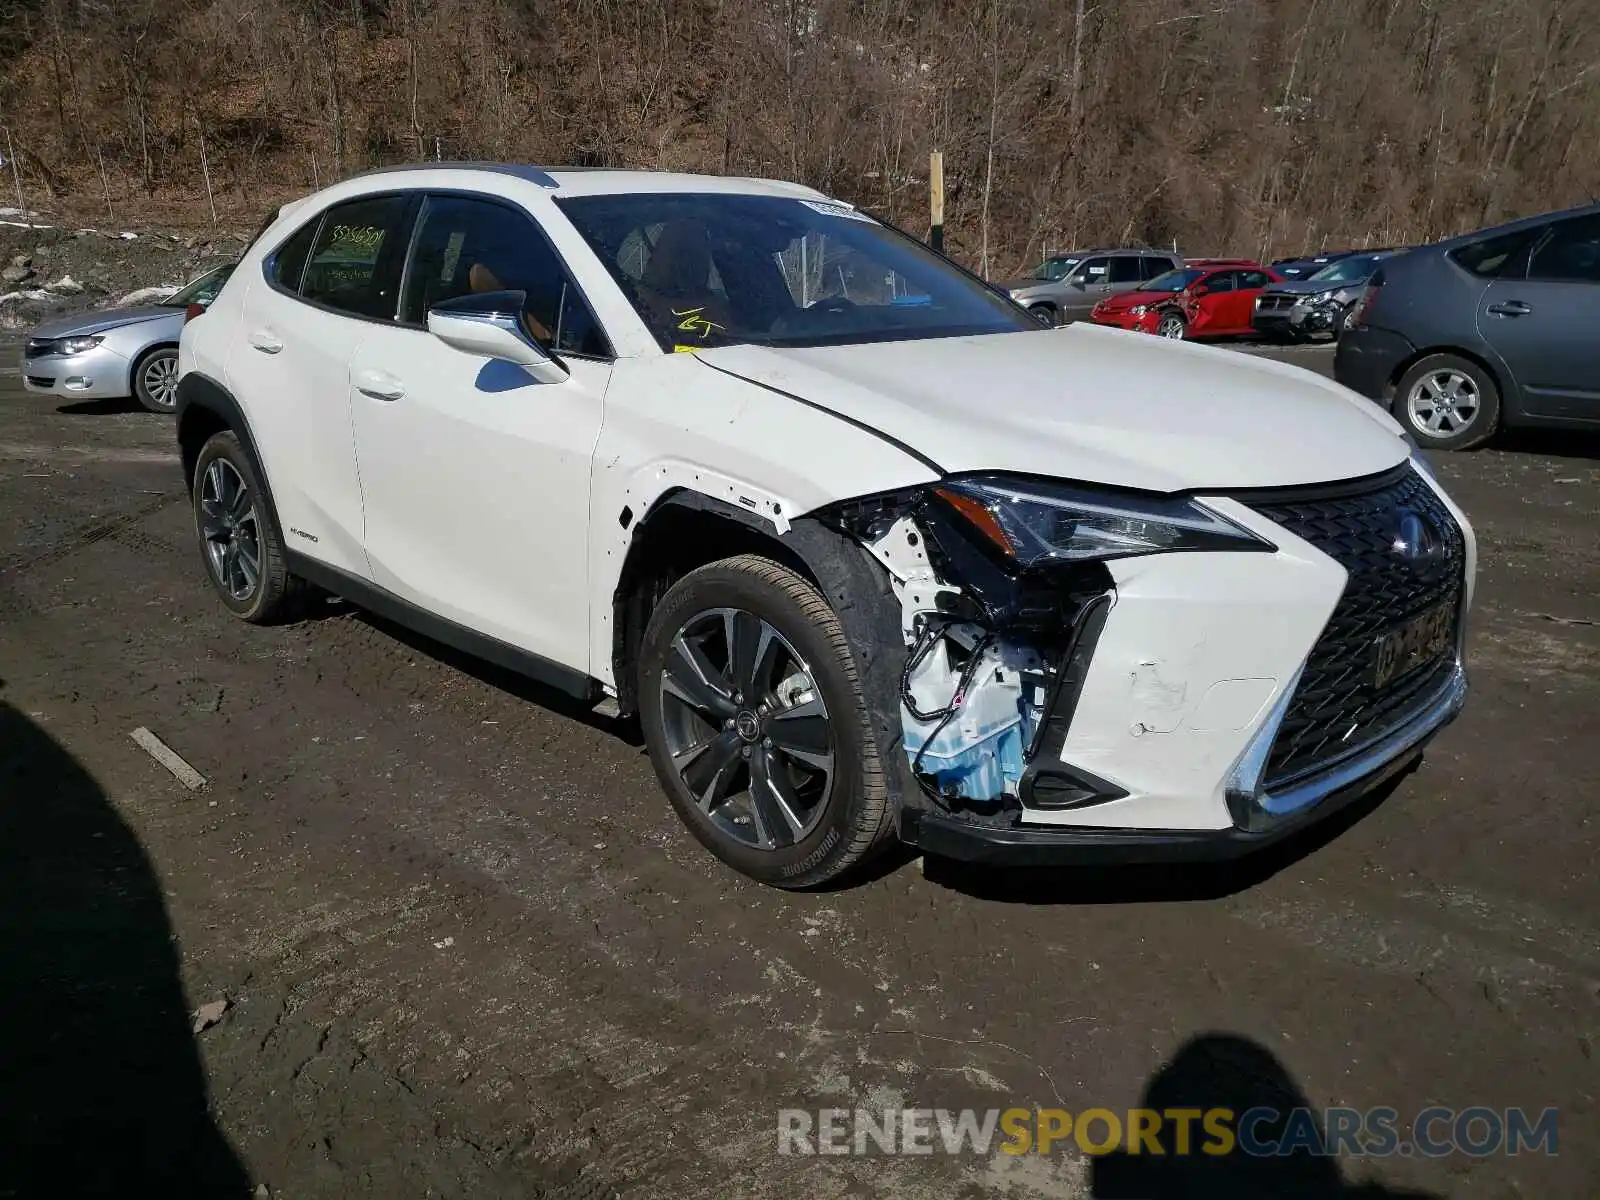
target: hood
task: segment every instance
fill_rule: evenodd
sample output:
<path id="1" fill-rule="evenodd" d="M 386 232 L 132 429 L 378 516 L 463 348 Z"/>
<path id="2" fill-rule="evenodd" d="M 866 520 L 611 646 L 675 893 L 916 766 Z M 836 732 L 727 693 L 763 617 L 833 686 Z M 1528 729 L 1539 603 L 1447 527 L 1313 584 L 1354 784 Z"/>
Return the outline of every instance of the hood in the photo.
<path id="1" fill-rule="evenodd" d="M 43 323 L 31 332 L 30 337 L 39 339 L 89 335 L 104 332 L 116 327 L 166 317 L 182 320 L 185 310 L 166 306 L 152 305 L 91 311 L 57 318 Z"/>
<path id="2" fill-rule="evenodd" d="M 1098 307 L 1103 306 L 1105 311 L 1125 311 L 1134 307 L 1173 303 L 1177 300 L 1178 293 L 1161 291 L 1134 291 L 1114 294 L 1101 301 Z"/>
<path id="3" fill-rule="evenodd" d="M 1080 323 L 1059 330 L 796 349 L 744 345 L 698 351 L 703 363 L 781 392 L 882 433 L 926 457 L 947 473 L 1000 470 L 1161 492 L 1263 488 L 1348 479 L 1381 472 L 1405 460 L 1410 450 L 1390 416 L 1354 393 L 1297 367 L 1223 350 Z"/>
<path id="4" fill-rule="evenodd" d="M 1315 281 L 1308 279 L 1295 279 L 1272 284 L 1263 289 L 1264 293 L 1286 294 L 1303 296 L 1330 293 L 1356 291 L 1364 289 L 1366 285 L 1366 280 L 1326 281 Z"/>
<path id="5" fill-rule="evenodd" d="M 1011 291 L 1025 291 L 1042 288 L 1058 286 L 1062 281 L 1034 278 L 1023 278 L 995 284 L 1000 290 Z"/>

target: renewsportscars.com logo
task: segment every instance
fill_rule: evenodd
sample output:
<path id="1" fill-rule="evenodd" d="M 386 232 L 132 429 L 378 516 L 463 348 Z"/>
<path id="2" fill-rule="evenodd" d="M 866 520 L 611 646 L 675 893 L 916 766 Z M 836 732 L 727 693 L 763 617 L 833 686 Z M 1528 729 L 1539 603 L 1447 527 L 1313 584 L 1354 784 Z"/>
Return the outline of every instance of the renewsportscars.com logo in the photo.
<path id="1" fill-rule="evenodd" d="M 1368 1110 L 1254 1107 L 1240 1112 L 1227 1108 L 1133 1109 L 1120 1113 L 1101 1107 L 1075 1113 L 1062 1108 L 950 1109 L 925 1108 L 778 1110 L 778 1150 L 781 1155 L 1004 1154 L 1014 1155 L 1059 1153 L 1074 1149 L 1086 1155 L 1208 1155 L 1353 1157 L 1554 1154 L 1558 1153 L 1558 1109 L 1478 1108 L 1429 1107 L 1402 1124 L 1398 1110 L 1382 1106 Z"/>

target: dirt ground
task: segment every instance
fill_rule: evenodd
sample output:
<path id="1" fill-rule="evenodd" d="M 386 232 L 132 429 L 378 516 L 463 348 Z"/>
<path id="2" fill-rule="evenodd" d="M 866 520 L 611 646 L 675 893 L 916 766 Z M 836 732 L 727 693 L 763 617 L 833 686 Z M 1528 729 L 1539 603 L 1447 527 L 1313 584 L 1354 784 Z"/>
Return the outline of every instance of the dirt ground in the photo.
<path id="1" fill-rule="evenodd" d="M 629 730 L 361 614 L 331 605 L 322 619 L 263 631 L 228 617 L 203 580 L 167 420 L 117 403 L 66 404 L 21 393 L 14 342 L 0 352 L 0 1196 L 571 1197 L 1592 1196 L 1600 1155 L 1595 1046 L 1600 1019 L 1600 624 L 1600 440 L 1561 436 L 1443 458 L 1439 471 L 1477 524 L 1482 555 L 1468 710 L 1382 803 L 1285 852 L 1229 871 L 986 873 L 900 857 L 857 886 L 813 896 L 766 891 L 723 870 L 678 826 Z M 1405 1118 L 1429 1105 L 1560 1108 L 1557 1156 L 1168 1161 L 1158 1166 L 1083 1156 L 779 1157 L 777 1110 L 845 1105 L 1134 1107 L 1147 1097 L 1162 1103 L 1393 1106 Z M 148 726 L 211 781 L 190 793 L 128 737 Z M 193 1012 L 217 1000 L 228 1006 L 215 1026 L 191 1033 Z"/>

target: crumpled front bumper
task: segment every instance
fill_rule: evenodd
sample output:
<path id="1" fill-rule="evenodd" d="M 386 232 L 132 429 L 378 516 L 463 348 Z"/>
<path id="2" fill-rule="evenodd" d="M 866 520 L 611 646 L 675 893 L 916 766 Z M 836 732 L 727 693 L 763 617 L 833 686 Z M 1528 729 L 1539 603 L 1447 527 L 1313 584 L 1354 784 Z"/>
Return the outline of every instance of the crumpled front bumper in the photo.
<path id="1" fill-rule="evenodd" d="M 901 837 L 933 854 L 990 863 L 1119 863 L 1230 859 L 1280 840 L 1368 795 L 1413 765 L 1429 740 L 1460 712 L 1468 688 L 1459 634 L 1471 596 L 1476 551 L 1469 523 L 1431 480 L 1426 482 L 1461 530 L 1460 621 L 1453 669 L 1444 669 L 1373 742 L 1328 754 L 1327 766 L 1289 777 L 1277 790 L 1263 785 L 1267 760 L 1308 662 L 1342 598 L 1350 575 L 1335 559 L 1236 499 L 1208 497 L 1206 503 L 1273 541 L 1278 552 L 1156 555 L 1110 563 L 1114 588 L 1091 646 L 1075 646 L 1083 671 L 1051 706 L 1029 774 L 1053 770 L 1085 782 L 1081 795 L 1064 788 L 1049 796 L 1025 776 L 1020 812 L 992 818 L 929 804 L 908 805 L 901 814 Z"/>

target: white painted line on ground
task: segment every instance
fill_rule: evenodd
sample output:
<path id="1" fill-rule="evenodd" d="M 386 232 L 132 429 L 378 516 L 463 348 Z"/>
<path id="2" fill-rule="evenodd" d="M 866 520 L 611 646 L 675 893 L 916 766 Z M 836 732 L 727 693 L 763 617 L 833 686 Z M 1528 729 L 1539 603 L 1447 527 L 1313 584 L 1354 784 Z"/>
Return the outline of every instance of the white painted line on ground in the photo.
<path id="1" fill-rule="evenodd" d="M 146 727 L 138 727 L 130 735 L 133 741 L 146 751 L 159 763 L 171 772 L 183 786 L 192 791 L 204 788 L 207 781 L 203 776 Z"/>

